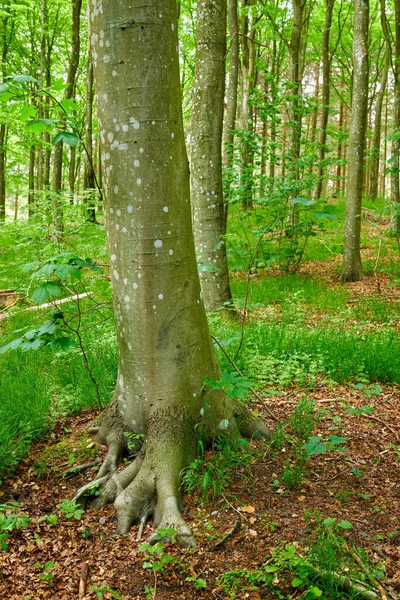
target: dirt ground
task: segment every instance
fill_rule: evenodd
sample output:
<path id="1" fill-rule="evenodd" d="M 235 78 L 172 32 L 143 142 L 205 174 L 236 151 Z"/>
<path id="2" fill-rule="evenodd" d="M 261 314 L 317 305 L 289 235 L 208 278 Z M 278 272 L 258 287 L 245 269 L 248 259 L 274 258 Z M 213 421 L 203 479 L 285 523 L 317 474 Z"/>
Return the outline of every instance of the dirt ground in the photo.
<path id="1" fill-rule="evenodd" d="M 197 543 L 197 549 L 184 550 L 168 544 L 164 550 L 177 560 L 165 566 L 165 575 L 158 574 L 156 582 L 152 571 L 143 569 L 143 553 L 138 551 L 137 526 L 126 536 L 117 536 L 112 506 L 99 510 L 90 509 L 79 519 L 66 519 L 56 506 L 65 498 L 71 499 L 78 488 L 93 478 L 94 472 L 89 470 L 68 479 L 55 476 L 69 467 L 64 458 L 56 457 L 49 467 L 40 473 L 38 461 L 46 448 L 64 439 L 73 447 L 75 440 L 84 440 L 87 447 L 97 449 L 85 431 L 95 413 L 89 412 L 57 424 L 49 439 L 33 444 L 30 456 L 1 488 L 0 502 L 15 500 L 21 504 L 19 512 L 29 515 L 31 521 L 28 527 L 12 533 L 6 552 L 0 552 L 0 599 L 5 600 L 33 600 L 49 598 L 60 600 L 96 598 L 92 585 L 104 585 L 116 591 L 126 600 L 146 599 L 145 586 L 156 588 L 156 598 L 163 600 L 178 599 L 229 599 L 219 578 L 226 570 L 260 568 L 271 556 L 271 550 L 283 542 L 304 546 L 313 527 L 313 515 L 349 520 L 353 526 L 346 534 L 347 542 L 366 549 L 372 563 L 383 562 L 386 566 L 382 598 L 400 598 L 400 418 L 398 408 L 400 393 L 395 387 L 385 387 L 379 396 L 374 397 L 375 410 L 372 415 L 347 414 L 346 407 L 358 407 L 367 403 L 360 390 L 338 386 L 333 390 L 322 387 L 308 394 L 325 412 L 318 426 L 318 434 L 329 434 L 335 418 L 342 418 L 340 435 L 348 438 L 346 453 L 330 452 L 312 457 L 308 462 L 305 480 L 299 489 L 289 490 L 280 482 L 285 452 L 271 459 L 264 444 L 254 442 L 254 459 L 251 478 L 239 469 L 232 476 L 224 497 L 214 503 L 203 504 L 194 496 L 184 498 L 184 517 L 192 527 Z M 301 591 L 295 592 L 284 578 L 276 578 L 274 585 L 254 590 L 244 588 L 236 592 L 236 599 L 277 598 L 289 593 L 295 598 L 301 598 Z M 270 405 L 281 419 L 286 418 L 304 392 L 294 388 L 270 400 Z M 58 513 L 58 523 L 52 526 L 45 521 L 37 523 L 37 517 Z M 187 577 L 205 579 L 207 587 L 198 591 Z M 48 561 L 55 561 L 48 571 L 51 575 L 46 581 L 44 566 Z M 143 539 L 152 531 L 150 522 L 146 527 Z M 113 598 L 111 592 L 103 591 L 103 598 Z"/>

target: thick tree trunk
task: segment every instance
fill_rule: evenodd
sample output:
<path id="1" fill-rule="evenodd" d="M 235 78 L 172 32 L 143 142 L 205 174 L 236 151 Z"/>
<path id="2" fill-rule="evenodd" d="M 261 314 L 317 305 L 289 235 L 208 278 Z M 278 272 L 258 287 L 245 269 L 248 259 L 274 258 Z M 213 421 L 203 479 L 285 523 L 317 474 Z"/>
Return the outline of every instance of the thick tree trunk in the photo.
<path id="1" fill-rule="evenodd" d="M 329 46 L 330 42 L 330 34 L 332 23 L 332 18 L 334 3 L 335 0 L 325 0 L 325 25 L 323 37 L 322 60 L 323 60 L 322 97 L 321 117 L 320 124 L 319 157 L 318 180 L 315 193 L 315 198 L 320 199 L 323 187 L 323 179 L 326 168 L 324 163 L 326 151 L 327 129 L 329 113 L 330 95 L 330 82 L 331 60 L 330 50 Z"/>
<path id="2" fill-rule="evenodd" d="M 222 157 L 221 152 L 224 97 L 226 37 L 226 0 L 202 0 L 197 4 L 196 49 L 195 69 L 191 125 L 191 157 L 190 161 L 194 238 L 199 267 L 201 287 L 206 310 L 216 310 L 231 300 L 225 238 L 225 225 L 222 183 Z"/>
<path id="3" fill-rule="evenodd" d="M 192 232 L 188 165 L 185 147 L 180 90 L 177 24 L 177 4 L 175 0 L 150 0 L 133 9 L 129 1 L 94 0 L 89 3 L 92 53 L 102 152 L 105 207 L 119 354 L 118 377 L 115 393 L 99 432 L 99 440 L 108 445 L 108 456 L 98 475 L 100 483 L 108 471 L 112 472 L 95 501 L 96 505 L 115 500 L 119 531 L 125 534 L 133 523 L 154 516 L 155 527 L 174 527 L 178 533 L 177 540 L 184 545 L 193 545 L 194 541 L 190 531 L 180 515 L 179 502 L 180 473 L 196 454 L 197 436 L 206 439 L 224 428 L 235 430 L 237 426 L 230 402 L 220 392 L 208 390 L 203 383 L 205 375 L 218 380 L 218 367 L 212 345 L 201 295 Z M 115 470 L 125 445 L 127 432 L 147 435 L 143 448 L 133 463 L 117 474 Z"/>
<path id="4" fill-rule="evenodd" d="M 368 98 L 368 76 L 369 72 L 368 51 L 369 0 L 355 0 L 355 7 L 353 53 L 353 86 L 352 107 L 348 153 L 349 162 L 348 169 L 348 179 L 346 195 L 346 211 L 345 222 L 343 268 L 342 277 L 343 281 L 357 281 L 363 278 L 360 249 L 361 221 L 362 193 L 364 161 L 365 137 L 367 120 Z"/>

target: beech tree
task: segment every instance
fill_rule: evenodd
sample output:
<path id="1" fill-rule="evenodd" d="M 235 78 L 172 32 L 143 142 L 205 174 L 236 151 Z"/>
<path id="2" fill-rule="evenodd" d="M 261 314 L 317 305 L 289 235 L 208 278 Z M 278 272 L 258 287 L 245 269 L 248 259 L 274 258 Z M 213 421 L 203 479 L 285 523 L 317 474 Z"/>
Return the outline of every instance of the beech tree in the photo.
<path id="1" fill-rule="evenodd" d="M 222 136 L 224 107 L 226 32 L 226 0 L 211 1 L 203 0 L 197 3 L 196 53 L 191 128 L 191 149 L 190 156 L 193 221 L 196 251 L 199 263 L 200 277 L 204 303 L 207 310 L 215 310 L 231 300 L 225 239 L 224 241 L 225 227 L 224 203 L 222 185 Z"/>
<path id="2" fill-rule="evenodd" d="M 368 48 L 369 0 L 355 0 L 353 54 L 353 85 L 352 106 L 348 155 L 348 180 L 346 196 L 346 209 L 344 239 L 344 250 L 342 280 L 347 281 L 357 281 L 363 278 L 360 249 L 361 221 L 365 136 L 367 120 L 368 100 L 368 77 L 369 73 Z"/>
<path id="3" fill-rule="evenodd" d="M 143 522 L 153 515 L 155 527 L 174 527 L 177 531 L 177 540 L 183 545 L 194 545 L 194 540 L 180 513 L 180 473 L 195 456 L 198 438 L 206 442 L 214 439 L 218 432 L 269 435 L 266 427 L 239 409 L 219 390 L 208 388 L 204 383 L 205 376 L 218 380 L 218 366 L 212 345 L 201 294 L 192 233 L 188 165 L 184 137 L 180 91 L 177 22 L 177 4 L 175 0 L 151 0 L 133 8 L 128 0 L 90 0 L 89 5 L 89 24 L 102 151 L 103 180 L 110 263 L 119 352 L 118 378 L 113 399 L 106 412 L 98 436 L 99 441 L 108 446 L 108 454 L 98 474 L 97 483 L 102 486 L 94 505 L 115 501 L 119 532 L 126 533 L 134 522 Z M 129 436 L 147 437 L 136 459 L 122 471 L 115 473 Z"/>

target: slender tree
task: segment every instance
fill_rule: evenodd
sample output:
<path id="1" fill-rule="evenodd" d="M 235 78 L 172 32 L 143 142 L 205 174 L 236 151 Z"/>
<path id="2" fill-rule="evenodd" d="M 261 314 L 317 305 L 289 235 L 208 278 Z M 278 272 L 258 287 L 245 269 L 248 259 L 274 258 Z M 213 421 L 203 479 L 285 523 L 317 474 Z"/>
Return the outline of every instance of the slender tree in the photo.
<path id="1" fill-rule="evenodd" d="M 64 93 L 64 98 L 69 99 L 73 97 L 75 85 L 75 80 L 79 62 L 80 48 L 80 24 L 82 0 L 72 0 L 72 15 L 71 38 L 71 54 L 66 83 L 66 87 Z M 56 144 L 53 157 L 53 175 L 52 184 L 54 224 L 57 231 L 62 231 L 61 210 L 59 193 L 62 188 L 63 143 L 62 140 Z M 64 122 L 63 115 L 61 114 L 62 123 Z"/>
<path id="2" fill-rule="evenodd" d="M 400 235 L 400 172 L 399 174 L 400 164 L 399 156 L 400 150 L 400 141 L 399 137 L 400 127 L 400 0 L 394 0 L 394 8 L 395 16 L 394 23 L 395 27 L 394 42 L 393 72 L 394 76 L 394 95 L 393 118 L 393 127 L 395 135 L 393 137 L 391 153 L 391 197 L 393 208 L 393 223 L 392 228 L 394 233 Z"/>
<path id="3" fill-rule="evenodd" d="M 344 251 L 342 281 L 357 281 L 363 278 L 360 248 L 362 197 L 365 139 L 367 121 L 368 99 L 368 78 L 369 72 L 368 49 L 369 0 L 355 0 L 353 52 L 353 88 L 348 156 L 348 180 L 346 194 L 346 210 L 344 236 Z"/>
<path id="4" fill-rule="evenodd" d="M 331 61 L 332 59 L 330 51 L 330 35 L 332 23 L 332 17 L 335 0 L 325 0 L 325 24 L 323 36 L 322 53 L 322 101 L 320 123 L 319 158 L 318 180 L 315 192 L 315 196 L 318 200 L 321 197 L 325 167 L 324 163 L 326 150 L 327 132 L 327 128 L 330 104 L 330 83 Z"/>
<path id="5" fill-rule="evenodd" d="M 225 230 L 224 203 L 222 185 L 222 157 L 221 152 L 224 103 L 225 58 L 226 48 L 226 0 L 200 0 L 197 5 L 196 46 L 195 70 L 191 124 L 191 150 L 190 163 L 194 234 L 196 251 L 199 263 L 200 279 L 206 310 L 215 310 L 231 300 L 226 247 L 224 238 Z"/>
<path id="6" fill-rule="evenodd" d="M 174 527 L 178 533 L 177 540 L 184 545 L 193 545 L 194 540 L 180 513 L 179 493 L 181 472 L 195 456 L 198 436 L 205 442 L 221 431 L 237 431 L 238 426 L 232 405 L 220 391 L 209 389 L 204 382 L 205 375 L 218 380 L 218 366 L 212 345 L 201 295 L 192 233 L 188 165 L 184 139 L 180 87 L 177 24 L 177 4 L 175 0 L 150 0 L 133 8 L 130 1 L 92 0 L 90 4 L 90 33 L 102 152 L 105 207 L 119 353 L 118 378 L 113 399 L 107 411 L 99 433 L 99 440 L 108 446 L 108 455 L 99 472 L 97 481 L 102 487 L 95 504 L 115 501 L 119 532 L 126 533 L 134 521 L 144 522 L 153 515 L 155 527 Z M 135 461 L 119 473 L 114 472 L 125 445 L 127 432 L 146 435 L 146 440 Z M 253 421 L 244 420 L 240 430 L 248 433 Z M 257 431 L 264 435 L 268 433 L 264 427 L 256 424 Z"/>
<path id="7" fill-rule="evenodd" d="M 0 221 L 4 220 L 6 211 L 6 140 L 7 126 L 5 122 L 1 122 L 0 125 Z M 1 73 L 3 81 L 7 74 L 7 63 L 6 63 L 9 47 L 9 7 L 10 5 L 9 0 L 4 1 L 4 15 L 1 22 Z"/>

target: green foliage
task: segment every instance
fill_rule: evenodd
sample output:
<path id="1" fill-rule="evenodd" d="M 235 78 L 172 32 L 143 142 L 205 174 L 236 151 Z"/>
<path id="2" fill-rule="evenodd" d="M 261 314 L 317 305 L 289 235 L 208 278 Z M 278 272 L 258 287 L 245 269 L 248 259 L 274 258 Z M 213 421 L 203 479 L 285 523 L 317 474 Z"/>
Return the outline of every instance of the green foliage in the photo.
<path id="1" fill-rule="evenodd" d="M 186 577 L 186 581 L 192 582 L 196 590 L 204 589 L 207 587 L 207 583 L 206 580 L 196 577 Z"/>
<path id="2" fill-rule="evenodd" d="M 160 572 L 163 575 L 165 575 L 165 566 L 170 563 L 175 561 L 174 556 L 165 553 L 165 545 L 164 540 L 166 539 L 171 543 L 176 543 L 176 530 L 171 528 L 167 529 L 160 528 L 156 530 L 156 535 L 153 539 L 154 544 L 146 543 L 139 546 L 138 551 L 146 553 L 142 560 L 144 569 L 150 569 L 154 573 Z"/>
<path id="3" fill-rule="evenodd" d="M 217 382 L 209 377 L 204 377 L 204 384 L 214 389 L 223 390 L 227 396 L 233 399 L 245 399 L 247 396 L 252 383 L 247 379 L 242 377 L 235 371 L 231 372 L 224 370 L 221 374 L 220 378 Z"/>
<path id="4" fill-rule="evenodd" d="M 250 449 L 248 441 L 241 438 L 227 438 L 221 436 L 214 444 L 214 448 L 215 452 L 206 460 L 203 458 L 196 458 L 183 473 L 182 482 L 189 495 L 197 493 L 201 498 L 203 503 L 217 500 L 224 495 L 233 474 L 249 477 L 251 473 L 251 464 L 253 460 L 253 454 Z"/>
<path id="5" fill-rule="evenodd" d="M 61 513 L 68 519 L 73 518 L 77 520 L 80 520 L 82 516 L 85 511 L 81 507 L 76 501 L 65 499 L 63 499 L 61 503 L 57 505 Z"/>
<path id="6" fill-rule="evenodd" d="M 92 585 L 90 590 L 94 591 L 97 598 L 103 598 L 105 592 L 112 595 L 116 600 L 122 600 L 122 596 L 117 592 L 104 584 L 100 585 Z"/>
<path id="7" fill-rule="evenodd" d="M 15 530 L 19 530 L 27 527 L 31 520 L 27 515 L 22 514 L 15 512 L 20 506 L 20 504 L 16 502 L 8 502 L 0 505 L 0 547 L 2 551 L 7 551 L 8 548 L 6 540 L 10 539 L 11 533 Z"/>
<path id="8" fill-rule="evenodd" d="M 42 565 L 42 564 L 38 562 L 33 565 L 42 571 L 38 576 L 39 580 L 49 585 L 49 586 L 53 584 L 55 575 L 52 571 L 55 565 L 55 561 L 51 560 Z"/>

